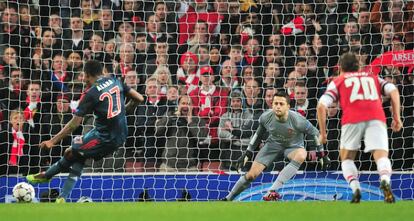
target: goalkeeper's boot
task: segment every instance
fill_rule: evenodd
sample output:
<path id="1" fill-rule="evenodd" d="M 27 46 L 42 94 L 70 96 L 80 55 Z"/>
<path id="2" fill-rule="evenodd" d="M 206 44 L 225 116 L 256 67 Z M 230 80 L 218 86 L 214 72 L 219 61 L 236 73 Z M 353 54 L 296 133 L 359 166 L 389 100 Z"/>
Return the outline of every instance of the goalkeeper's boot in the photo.
<path id="1" fill-rule="evenodd" d="M 380 188 L 383 192 L 384 196 L 384 202 L 387 203 L 395 203 L 395 198 L 392 192 L 390 184 L 384 180 L 382 182 L 381 180 Z"/>
<path id="2" fill-rule="evenodd" d="M 66 203 L 66 202 L 65 198 L 61 197 L 58 197 L 55 202 L 56 203 L 60 204 L 61 203 Z"/>
<path id="3" fill-rule="evenodd" d="M 281 195 L 275 191 L 270 191 L 265 195 L 263 196 L 263 200 L 266 201 L 277 201 L 281 199 Z"/>
<path id="4" fill-rule="evenodd" d="M 361 193 L 360 189 L 356 189 L 356 190 L 353 194 L 353 196 L 351 202 L 352 203 L 360 203 L 361 197 Z"/>
<path id="5" fill-rule="evenodd" d="M 44 172 L 42 173 L 33 174 L 26 176 L 26 180 L 31 184 L 36 184 L 47 183 L 51 181 L 51 179 L 47 179 Z"/>

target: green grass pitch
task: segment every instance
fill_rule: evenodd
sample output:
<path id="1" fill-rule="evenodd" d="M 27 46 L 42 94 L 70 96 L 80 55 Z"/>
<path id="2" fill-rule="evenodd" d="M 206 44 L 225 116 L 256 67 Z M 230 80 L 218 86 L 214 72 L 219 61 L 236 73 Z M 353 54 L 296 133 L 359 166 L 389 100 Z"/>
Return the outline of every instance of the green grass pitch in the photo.
<path id="1" fill-rule="evenodd" d="M 141 220 L 150 221 L 154 220 L 177 221 L 183 221 L 187 220 L 196 221 L 215 221 L 224 220 L 229 221 L 233 220 L 237 221 L 246 220 L 252 221 L 271 220 L 276 220 L 280 221 L 291 220 L 305 221 L 314 220 L 322 221 L 326 220 L 333 221 L 341 220 L 352 221 L 361 220 L 368 221 L 372 220 L 377 221 L 384 221 L 388 220 L 399 221 L 414 220 L 414 201 L 400 201 L 395 204 L 386 204 L 382 202 L 362 202 L 359 204 L 351 204 L 347 202 L 337 202 L 256 202 L 252 203 L 242 202 L 158 202 L 124 203 L 74 203 L 58 204 L 48 203 L 26 204 L 0 204 L 0 220 L 5 221 L 35 221 L 40 220 L 67 221 L 100 221 L 109 220 L 113 221 L 134 220 Z"/>

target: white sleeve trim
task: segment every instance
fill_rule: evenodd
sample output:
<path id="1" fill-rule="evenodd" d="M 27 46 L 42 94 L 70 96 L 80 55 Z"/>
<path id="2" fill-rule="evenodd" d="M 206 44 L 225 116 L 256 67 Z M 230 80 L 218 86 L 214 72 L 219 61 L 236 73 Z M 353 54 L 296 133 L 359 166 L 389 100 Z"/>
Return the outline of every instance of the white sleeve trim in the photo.
<path id="1" fill-rule="evenodd" d="M 334 100 L 332 96 L 325 94 L 319 99 L 319 103 L 325 106 L 326 107 L 330 107 L 334 102 Z"/>
<path id="2" fill-rule="evenodd" d="M 388 82 L 385 80 L 381 78 L 378 78 L 379 82 L 380 82 L 381 90 L 382 94 L 387 96 L 391 94 L 390 93 L 394 90 L 398 88 L 392 83 Z"/>
<path id="3" fill-rule="evenodd" d="M 388 84 L 385 84 L 383 88 L 384 92 L 384 94 L 388 96 L 389 95 L 390 95 L 392 91 L 396 90 L 397 88 L 394 84 L 390 83 L 386 83 Z"/>

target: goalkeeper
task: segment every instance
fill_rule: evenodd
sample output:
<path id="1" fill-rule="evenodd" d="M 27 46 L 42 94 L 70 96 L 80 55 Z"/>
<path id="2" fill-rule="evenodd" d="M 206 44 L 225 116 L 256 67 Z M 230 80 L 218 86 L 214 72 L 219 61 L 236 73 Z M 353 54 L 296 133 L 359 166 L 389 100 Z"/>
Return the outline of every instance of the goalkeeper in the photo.
<path id="1" fill-rule="evenodd" d="M 322 165 L 323 170 L 329 167 L 330 161 L 323 151 L 323 147 L 319 141 L 319 132 L 311 123 L 298 113 L 290 110 L 290 97 L 284 92 L 278 92 L 273 97 L 272 110 L 267 111 L 262 114 L 259 120 L 259 127 L 251 140 L 246 151 L 238 160 L 236 165 L 239 171 L 248 161 L 252 159 L 254 150 L 268 131 L 269 135 L 265 145 L 261 149 L 255 159 L 250 170 L 238 180 L 229 194 L 222 200 L 225 201 L 231 201 L 239 194 L 250 185 L 250 183 L 258 177 L 266 167 L 270 166 L 274 160 L 278 159 L 282 154 L 290 160 L 290 163 L 281 170 L 276 180 L 262 199 L 266 201 L 276 201 L 282 197 L 276 192 L 282 185 L 293 177 L 297 172 L 300 166 L 306 160 L 307 153 L 304 147 L 304 133 L 312 137 L 317 146 L 317 155 Z"/>

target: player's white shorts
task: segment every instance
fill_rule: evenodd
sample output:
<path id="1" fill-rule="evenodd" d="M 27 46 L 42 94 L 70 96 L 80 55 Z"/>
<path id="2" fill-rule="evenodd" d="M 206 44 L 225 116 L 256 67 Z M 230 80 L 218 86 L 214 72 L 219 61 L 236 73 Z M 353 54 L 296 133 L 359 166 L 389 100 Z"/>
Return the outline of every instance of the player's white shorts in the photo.
<path id="1" fill-rule="evenodd" d="M 373 150 L 384 150 L 388 151 L 388 140 L 387 127 L 385 123 L 381 121 L 377 120 L 368 121 L 354 124 L 347 124 L 342 126 L 341 133 L 340 148 L 348 150 L 359 150 L 361 146 L 361 142 L 364 137 L 365 148 L 363 152 L 369 152 Z"/>

